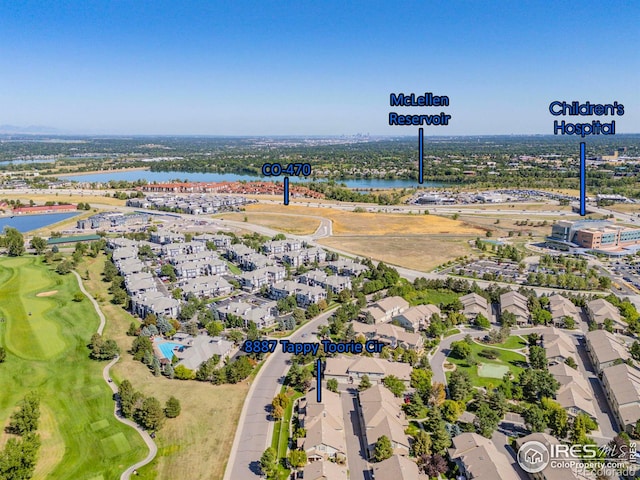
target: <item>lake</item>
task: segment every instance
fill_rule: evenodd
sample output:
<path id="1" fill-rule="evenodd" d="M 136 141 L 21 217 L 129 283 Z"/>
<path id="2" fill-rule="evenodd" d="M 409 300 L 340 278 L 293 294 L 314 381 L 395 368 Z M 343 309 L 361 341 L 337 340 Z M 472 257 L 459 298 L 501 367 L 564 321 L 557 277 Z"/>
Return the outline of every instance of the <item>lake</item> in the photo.
<path id="1" fill-rule="evenodd" d="M 80 214 L 82 212 L 70 212 L 66 213 L 47 214 L 37 215 L 25 215 L 12 217 L 0 217 L 0 231 L 4 230 L 5 227 L 11 227 L 15 228 L 21 232 L 26 232 L 48 226 Z"/>
<path id="2" fill-rule="evenodd" d="M 121 171 L 81 175 L 65 175 L 58 178 L 82 182 L 98 182 L 105 183 L 111 181 L 129 181 L 146 180 L 150 183 L 157 182 L 162 183 L 177 179 L 192 182 L 221 182 L 250 181 L 281 180 L 285 177 L 263 177 L 226 173 L 201 173 L 176 171 L 168 172 L 157 172 L 137 170 Z M 337 181 L 353 189 L 413 188 L 418 187 L 418 182 L 414 180 L 400 179 L 350 179 Z M 440 182 L 424 182 L 421 187 L 442 187 L 447 185 Z M 290 177 L 293 182 L 310 182 L 311 178 L 297 177 Z"/>

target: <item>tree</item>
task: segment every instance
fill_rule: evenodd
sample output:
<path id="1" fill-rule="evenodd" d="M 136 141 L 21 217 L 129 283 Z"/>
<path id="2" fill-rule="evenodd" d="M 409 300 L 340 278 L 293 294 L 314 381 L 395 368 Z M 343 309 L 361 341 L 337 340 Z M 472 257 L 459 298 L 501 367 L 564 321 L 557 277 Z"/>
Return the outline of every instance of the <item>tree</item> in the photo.
<path id="1" fill-rule="evenodd" d="M 476 326 L 482 329 L 489 329 L 491 326 L 489 320 L 481 313 L 476 316 L 475 323 Z"/>
<path id="2" fill-rule="evenodd" d="M 443 418 L 447 421 L 451 423 L 455 422 L 462 412 L 461 406 L 458 402 L 451 400 L 445 400 L 441 407 L 442 413 Z"/>
<path id="3" fill-rule="evenodd" d="M 462 360 L 466 360 L 470 357 L 471 353 L 471 346 L 467 342 L 463 341 L 455 341 L 457 342 L 452 342 L 451 347 L 451 353 L 456 357 Z"/>
<path id="4" fill-rule="evenodd" d="M 142 406 L 136 413 L 136 420 L 144 429 L 155 431 L 161 429 L 165 419 L 164 412 L 160 403 L 155 397 L 148 397 L 142 402 Z"/>
<path id="5" fill-rule="evenodd" d="M 428 455 L 431 451 L 431 438 L 426 432 L 422 430 L 418 430 L 413 437 L 413 441 L 412 450 L 414 456 L 419 457 L 422 455 Z"/>
<path id="6" fill-rule="evenodd" d="M 182 380 L 191 380 L 195 378 L 195 373 L 194 371 L 187 368 L 184 365 L 180 364 L 174 368 L 174 372 L 175 378 Z"/>
<path id="7" fill-rule="evenodd" d="M 634 341 L 630 349 L 630 352 L 633 358 L 634 359 L 640 361 L 640 342 L 636 341 Z"/>
<path id="8" fill-rule="evenodd" d="M 269 446 L 263 453 L 260 459 L 260 466 L 263 473 L 269 479 L 274 477 L 277 473 L 278 466 L 277 459 L 277 455 L 276 450 Z"/>
<path id="9" fill-rule="evenodd" d="M 573 357 L 567 357 L 564 363 L 575 370 L 577 370 L 577 364 Z"/>
<path id="10" fill-rule="evenodd" d="M 0 345 L 0 363 L 3 363 L 6 359 L 6 351 L 3 346 L 2 348 Z"/>
<path id="11" fill-rule="evenodd" d="M 545 407 L 545 411 L 547 419 L 547 424 L 554 436 L 561 439 L 566 437 L 568 428 L 568 417 L 567 413 L 557 402 L 544 398 L 542 402 Z"/>
<path id="12" fill-rule="evenodd" d="M 427 420 L 425 422 L 425 428 L 430 434 L 432 445 L 431 450 L 435 453 L 444 453 L 451 443 L 450 435 L 447 431 L 439 408 L 435 407 L 430 410 Z"/>
<path id="13" fill-rule="evenodd" d="M 178 399 L 172 396 L 166 401 L 164 412 L 167 418 L 176 418 L 181 412 L 181 405 Z"/>
<path id="14" fill-rule="evenodd" d="M 442 406 L 445 401 L 446 397 L 446 389 L 443 383 L 435 382 L 432 387 L 429 397 L 429 403 L 437 407 Z"/>
<path id="15" fill-rule="evenodd" d="M 393 455 L 393 450 L 390 439 L 385 435 L 380 436 L 375 444 L 373 456 L 376 462 L 381 462 L 389 458 Z"/>
<path id="16" fill-rule="evenodd" d="M 36 236 L 31 239 L 30 244 L 31 248 L 33 248 L 38 256 L 44 253 L 47 247 L 47 241 L 40 237 Z"/>
<path id="17" fill-rule="evenodd" d="M 490 405 L 486 402 L 482 402 L 476 412 L 476 426 L 478 430 L 478 433 L 487 438 L 490 438 L 497 427 L 500 420 L 498 413 L 491 409 Z"/>
<path id="18" fill-rule="evenodd" d="M 543 432 L 547 427 L 547 421 L 545 413 L 543 410 L 535 405 L 531 405 L 531 406 L 525 409 L 522 414 L 528 429 L 533 432 Z"/>
<path id="19" fill-rule="evenodd" d="M 547 360 L 545 350 L 543 347 L 537 346 L 533 346 L 529 348 L 529 363 L 531 368 L 539 370 L 546 369 L 547 367 Z"/>
<path id="20" fill-rule="evenodd" d="M 385 387 L 386 387 L 393 393 L 395 397 L 401 397 L 404 391 L 405 391 L 405 387 L 404 383 L 400 379 L 393 375 L 389 375 L 383 379 L 383 383 Z"/>
<path id="21" fill-rule="evenodd" d="M 16 434 L 24 436 L 37 430 L 40 413 L 39 407 L 40 405 L 40 400 L 38 394 L 35 392 L 30 392 L 24 397 L 19 410 L 12 414 L 9 424 L 6 430 L 10 433 Z"/>
<path id="22" fill-rule="evenodd" d="M 9 256 L 19 256 L 23 255 L 25 251 L 24 242 L 24 237 L 17 229 L 9 227 L 5 228 L 4 244 L 8 251 Z"/>
<path id="23" fill-rule="evenodd" d="M 363 375 L 360 380 L 360 382 L 358 386 L 358 391 L 363 391 L 371 387 L 372 385 L 367 375 Z"/>
<path id="24" fill-rule="evenodd" d="M 212 321 L 207 324 L 206 327 L 208 334 L 213 337 L 220 335 L 224 329 L 224 325 L 222 322 L 218 321 Z"/>
<path id="25" fill-rule="evenodd" d="M 168 277 L 171 282 L 175 282 L 177 278 L 175 269 L 172 265 L 167 263 L 167 264 L 162 265 L 160 272 L 162 276 Z"/>
<path id="26" fill-rule="evenodd" d="M 418 465 L 421 470 L 430 478 L 439 478 L 441 474 L 447 472 L 448 468 L 447 462 L 442 455 L 438 454 L 434 454 L 432 455 L 421 455 L 418 460 Z"/>
<path id="27" fill-rule="evenodd" d="M 305 450 L 291 450 L 289 457 L 289 462 L 294 468 L 299 469 L 303 468 L 307 463 L 307 456 Z"/>
<path id="28" fill-rule="evenodd" d="M 69 261 L 68 260 L 64 260 L 58 264 L 55 270 L 58 274 L 63 275 L 70 273 L 73 268 L 73 264 Z"/>
<path id="29" fill-rule="evenodd" d="M 464 400 L 468 396 L 471 391 L 472 385 L 469 375 L 466 371 L 460 370 L 456 370 L 451 373 L 449 381 L 449 394 L 451 399 L 457 401 Z"/>
<path id="30" fill-rule="evenodd" d="M 332 378 L 327 381 L 327 389 L 332 392 L 337 393 L 338 389 L 338 383 L 337 379 L 333 378 Z"/>

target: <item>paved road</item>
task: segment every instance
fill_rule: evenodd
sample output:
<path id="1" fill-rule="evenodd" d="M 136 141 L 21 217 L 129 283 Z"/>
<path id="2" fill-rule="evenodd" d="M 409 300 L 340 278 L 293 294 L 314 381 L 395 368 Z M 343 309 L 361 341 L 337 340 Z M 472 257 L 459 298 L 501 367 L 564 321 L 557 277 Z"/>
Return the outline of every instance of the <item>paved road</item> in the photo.
<path id="1" fill-rule="evenodd" d="M 252 384 L 244 403 L 224 477 L 224 480 L 260 478 L 259 460 L 263 452 L 271 443 L 274 425 L 270 418 L 269 409 L 274 396 L 280 391 L 288 365 L 290 354 L 284 354 L 279 345 L 273 354 L 268 357 Z M 293 342 L 300 341 L 315 341 L 315 337 L 308 335 L 320 325 L 327 323 L 328 318 L 335 312 L 329 311 L 316 318 L 299 329 L 287 339 Z"/>
<path id="2" fill-rule="evenodd" d="M 141 428 L 134 422 L 123 417 L 119 410 L 119 402 L 114 402 L 114 416 L 120 422 L 133 428 L 138 432 L 149 449 L 149 452 L 146 458 L 127 468 L 121 475 L 121 480 L 128 480 L 133 472 L 137 469 L 151 462 L 155 457 L 157 453 L 157 447 L 155 443 L 148 433 Z M 106 323 L 106 319 L 97 302 L 85 289 L 80 276 L 75 270 L 73 272 L 77 279 L 79 287 L 82 293 L 86 295 L 93 305 L 100 319 L 100 324 L 96 332 L 102 335 Z M 109 387 L 114 395 L 117 393 L 117 387 L 111 380 L 110 371 L 111 367 L 119 361 L 119 355 L 104 367 L 102 375 L 105 382 Z"/>

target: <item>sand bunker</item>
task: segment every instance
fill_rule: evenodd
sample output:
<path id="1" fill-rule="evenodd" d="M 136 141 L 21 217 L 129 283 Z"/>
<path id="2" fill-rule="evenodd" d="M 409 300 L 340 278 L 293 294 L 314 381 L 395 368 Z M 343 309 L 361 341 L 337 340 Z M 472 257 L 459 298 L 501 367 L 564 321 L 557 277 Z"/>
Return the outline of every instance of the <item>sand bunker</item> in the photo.
<path id="1" fill-rule="evenodd" d="M 37 294 L 36 296 L 39 297 L 46 297 L 51 296 L 59 292 L 57 290 L 53 290 L 53 291 L 42 292 Z"/>

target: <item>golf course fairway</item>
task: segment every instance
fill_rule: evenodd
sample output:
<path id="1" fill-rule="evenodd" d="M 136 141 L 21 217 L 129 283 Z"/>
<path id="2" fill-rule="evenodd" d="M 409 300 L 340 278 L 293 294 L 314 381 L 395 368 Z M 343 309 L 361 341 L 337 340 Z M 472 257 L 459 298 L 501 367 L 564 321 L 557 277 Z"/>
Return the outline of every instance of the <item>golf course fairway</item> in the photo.
<path id="1" fill-rule="evenodd" d="M 99 320 L 90 302 L 85 298 L 81 301 L 72 301 L 79 290 L 76 278 L 72 274 L 60 275 L 38 257 L 25 256 L 12 258 L 0 257 L 0 343 L 7 351 L 6 361 L 0 365 L 0 419 L 4 428 L 21 399 L 30 391 L 38 391 L 41 399 L 41 413 L 38 431 L 42 442 L 33 479 L 115 480 L 126 467 L 145 457 L 147 450 L 139 435 L 131 428 L 118 422 L 113 415 L 112 393 L 102 378 L 102 369 L 106 363 L 91 360 L 86 345 L 99 324 Z M 5 443 L 7 435 L 2 428 L 0 432 L 0 446 Z"/>

